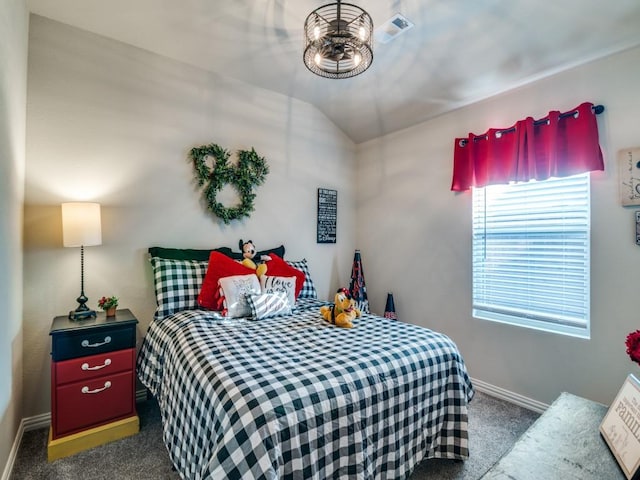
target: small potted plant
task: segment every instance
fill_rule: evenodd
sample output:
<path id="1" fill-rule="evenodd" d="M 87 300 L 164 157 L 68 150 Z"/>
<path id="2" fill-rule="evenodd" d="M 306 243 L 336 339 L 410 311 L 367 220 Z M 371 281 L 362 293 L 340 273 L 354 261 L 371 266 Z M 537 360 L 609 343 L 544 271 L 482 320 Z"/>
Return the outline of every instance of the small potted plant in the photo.
<path id="1" fill-rule="evenodd" d="M 98 307 L 102 309 L 106 312 L 107 317 L 113 317 L 116 313 L 116 309 L 118 305 L 118 298 L 115 296 L 107 297 L 103 296 L 98 302 Z"/>

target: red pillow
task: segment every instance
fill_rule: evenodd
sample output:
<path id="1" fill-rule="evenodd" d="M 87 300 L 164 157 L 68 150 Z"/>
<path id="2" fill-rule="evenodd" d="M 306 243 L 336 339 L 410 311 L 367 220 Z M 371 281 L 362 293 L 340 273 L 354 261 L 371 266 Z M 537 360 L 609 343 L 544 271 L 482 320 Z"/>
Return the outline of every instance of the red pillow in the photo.
<path id="1" fill-rule="evenodd" d="M 246 275 L 256 272 L 223 254 L 216 251 L 212 251 L 209 257 L 208 267 L 198 298 L 198 304 L 202 307 L 212 310 L 223 310 L 222 300 L 218 283 L 219 279 L 234 275 Z"/>
<path id="2" fill-rule="evenodd" d="M 273 253 L 269 253 L 271 260 L 266 262 L 267 266 L 266 276 L 274 276 L 289 277 L 296 276 L 295 295 L 296 300 L 302 289 L 305 278 L 305 273 L 291 266 L 284 260 Z"/>

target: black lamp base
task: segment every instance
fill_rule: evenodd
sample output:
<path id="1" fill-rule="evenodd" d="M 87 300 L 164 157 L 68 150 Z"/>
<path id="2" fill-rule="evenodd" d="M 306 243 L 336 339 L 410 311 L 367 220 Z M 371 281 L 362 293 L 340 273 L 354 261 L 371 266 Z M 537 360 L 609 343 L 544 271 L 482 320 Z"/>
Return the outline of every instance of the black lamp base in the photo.
<path id="1" fill-rule="evenodd" d="M 76 299 L 79 304 L 75 310 L 69 312 L 69 320 L 81 320 L 89 318 L 95 318 L 97 315 L 95 311 L 90 309 L 86 305 L 88 298 L 85 296 L 83 290 L 77 299 Z"/>
<path id="2" fill-rule="evenodd" d="M 94 310 L 85 310 L 81 311 L 73 310 L 69 312 L 69 316 L 68 318 L 75 321 L 82 320 L 89 318 L 94 318 L 98 315 L 97 314 Z"/>

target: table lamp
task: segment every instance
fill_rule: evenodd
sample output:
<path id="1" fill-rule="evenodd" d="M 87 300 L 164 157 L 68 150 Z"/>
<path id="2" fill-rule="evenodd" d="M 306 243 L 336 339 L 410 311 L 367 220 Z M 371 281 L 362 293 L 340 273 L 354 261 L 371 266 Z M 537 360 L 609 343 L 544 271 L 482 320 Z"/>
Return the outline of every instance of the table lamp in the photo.
<path id="1" fill-rule="evenodd" d="M 69 312 L 69 319 L 74 320 L 78 320 L 95 317 L 97 313 L 86 305 L 88 299 L 84 293 L 84 246 L 92 246 L 101 245 L 101 225 L 100 204 L 96 203 L 70 202 L 61 204 L 62 210 L 63 242 L 64 247 L 80 247 L 81 259 L 81 289 L 80 296 L 76 299 L 79 305 L 76 309 Z"/>

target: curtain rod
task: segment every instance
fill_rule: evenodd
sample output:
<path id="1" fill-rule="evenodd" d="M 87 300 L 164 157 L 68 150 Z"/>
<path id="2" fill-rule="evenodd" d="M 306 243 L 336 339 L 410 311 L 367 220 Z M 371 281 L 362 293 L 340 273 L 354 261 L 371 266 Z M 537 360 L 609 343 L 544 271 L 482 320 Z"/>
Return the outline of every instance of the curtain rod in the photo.
<path id="1" fill-rule="evenodd" d="M 602 113 L 605 109 L 604 105 L 595 105 L 591 107 L 593 112 L 597 115 Z M 559 114 L 559 118 L 564 118 L 575 115 L 576 111 L 575 110 Z M 498 130 L 496 133 L 500 134 L 509 133 L 515 131 L 515 126 L 510 128 L 502 130 Z M 547 118 L 542 118 L 544 119 L 536 120 L 532 123 L 535 125 L 541 125 L 547 123 Z M 463 147 L 468 143 L 468 139 L 463 139 L 458 143 Z M 477 136 L 473 140 L 485 139 L 487 138 L 487 134 L 483 135 Z"/>

